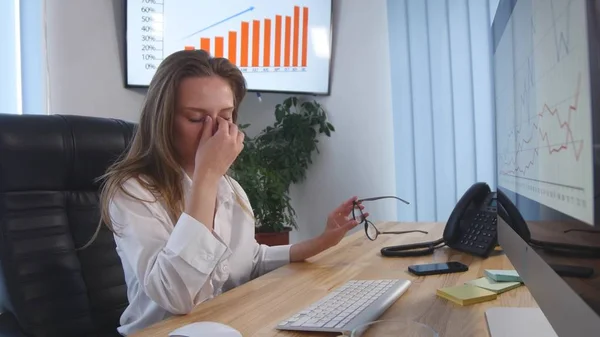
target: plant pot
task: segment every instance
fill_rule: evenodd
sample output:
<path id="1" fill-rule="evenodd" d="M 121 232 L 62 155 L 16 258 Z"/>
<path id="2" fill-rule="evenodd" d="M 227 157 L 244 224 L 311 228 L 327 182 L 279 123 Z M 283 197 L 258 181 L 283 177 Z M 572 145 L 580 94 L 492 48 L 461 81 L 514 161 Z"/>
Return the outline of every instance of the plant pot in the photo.
<path id="1" fill-rule="evenodd" d="M 282 232 L 274 232 L 256 233 L 255 235 L 256 241 L 260 244 L 264 244 L 268 246 L 289 245 L 289 231 L 284 231 Z"/>

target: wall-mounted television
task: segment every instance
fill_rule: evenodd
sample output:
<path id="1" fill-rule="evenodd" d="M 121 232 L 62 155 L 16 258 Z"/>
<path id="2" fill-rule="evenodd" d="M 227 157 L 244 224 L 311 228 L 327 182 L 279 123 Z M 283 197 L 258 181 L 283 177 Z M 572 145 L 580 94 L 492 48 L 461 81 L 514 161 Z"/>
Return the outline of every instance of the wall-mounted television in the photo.
<path id="1" fill-rule="evenodd" d="M 219 2 L 204 0 L 127 0 L 125 4 L 126 18 L 126 61 L 125 86 L 130 87 L 147 87 L 161 61 L 170 54 L 184 49 L 202 49 L 208 51 L 212 56 L 229 58 L 243 72 L 249 91 L 262 92 L 281 92 L 323 95 L 329 94 L 330 81 L 332 26 L 332 0 L 261 0 L 257 1 L 243 0 L 227 0 Z"/>

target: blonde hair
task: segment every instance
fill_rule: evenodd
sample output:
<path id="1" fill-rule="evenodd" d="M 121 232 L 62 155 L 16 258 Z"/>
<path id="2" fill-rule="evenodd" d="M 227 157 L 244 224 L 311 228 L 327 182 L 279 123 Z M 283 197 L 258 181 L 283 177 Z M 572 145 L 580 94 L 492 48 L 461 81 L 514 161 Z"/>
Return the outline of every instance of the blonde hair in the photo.
<path id="1" fill-rule="evenodd" d="M 219 76 L 229 83 L 234 94 L 233 123 L 237 121 L 239 105 L 246 93 L 246 82 L 240 70 L 226 58 L 213 58 L 207 52 L 200 50 L 185 50 L 171 54 L 161 62 L 149 86 L 141 111 L 140 121 L 130 146 L 123 156 L 111 166 L 101 178 L 102 182 L 100 199 L 101 215 L 101 223 L 105 224 L 115 233 L 115 228 L 109 213 L 109 203 L 119 189 L 134 199 L 121 185 L 127 180 L 133 177 L 156 198 L 163 201 L 172 220 L 177 219 L 183 211 L 183 199 L 184 195 L 182 183 L 183 173 L 175 154 L 174 146 L 171 138 L 176 102 L 176 95 L 180 82 L 187 77 Z M 252 214 L 250 206 L 244 203 L 228 177 L 227 178 L 236 196 L 237 201 L 248 212 Z"/>
<path id="2" fill-rule="evenodd" d="M 228 176 L 225 177 L 231 188 L 234 192 L 234 194 L 236 201 L 240 206 L 244 212 L 248 215 L 254 220 L 255 220 L 253 211 L 252 210 L 251 205 L 249 200 L 241 197 L 241 194 L 232 182 L 230 177 Z"/>

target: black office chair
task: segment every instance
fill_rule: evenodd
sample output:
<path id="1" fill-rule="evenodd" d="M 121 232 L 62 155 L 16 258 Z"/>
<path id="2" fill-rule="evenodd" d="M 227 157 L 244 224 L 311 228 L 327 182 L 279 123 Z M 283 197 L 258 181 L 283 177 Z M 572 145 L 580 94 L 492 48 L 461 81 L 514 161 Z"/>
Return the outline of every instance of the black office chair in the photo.
<path id="1" fill-rule="evenodd" d="M 78 249 L 86 244 L 98 229 L 99 213 L 99 186 L 95 181 L 125 149 L 133 136 L 134 124 L 113 119 L 77 116 L 49 115 L 0 115 L 0 273 L 0 286 L 4 293 L 0 298 L 3 312 L 0 316 L 0 336 L 40 336 L 49 337 L 120 336 L 116 331 L 120 316 L 127 305 L 126 287 L 121 262 L 115 250 L 115 244 L 112 234 L 105 226 L 101 227 L 94 242 L 84 249 Z"/>

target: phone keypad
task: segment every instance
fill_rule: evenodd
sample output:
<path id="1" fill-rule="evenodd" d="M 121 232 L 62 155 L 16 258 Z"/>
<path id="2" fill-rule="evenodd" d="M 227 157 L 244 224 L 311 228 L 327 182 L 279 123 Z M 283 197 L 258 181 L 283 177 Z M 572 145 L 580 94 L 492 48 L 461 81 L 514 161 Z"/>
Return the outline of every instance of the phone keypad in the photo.
<path id="1" fill-rule="evenodd" d="M 491 245 L 495 245 L 497 238 L 497 215 L 493 212 L 480 211 L 473 214 L 469 225 L 460 240 L 460 248 L 465 251 L 478 255 L 486 255 Z"/>

